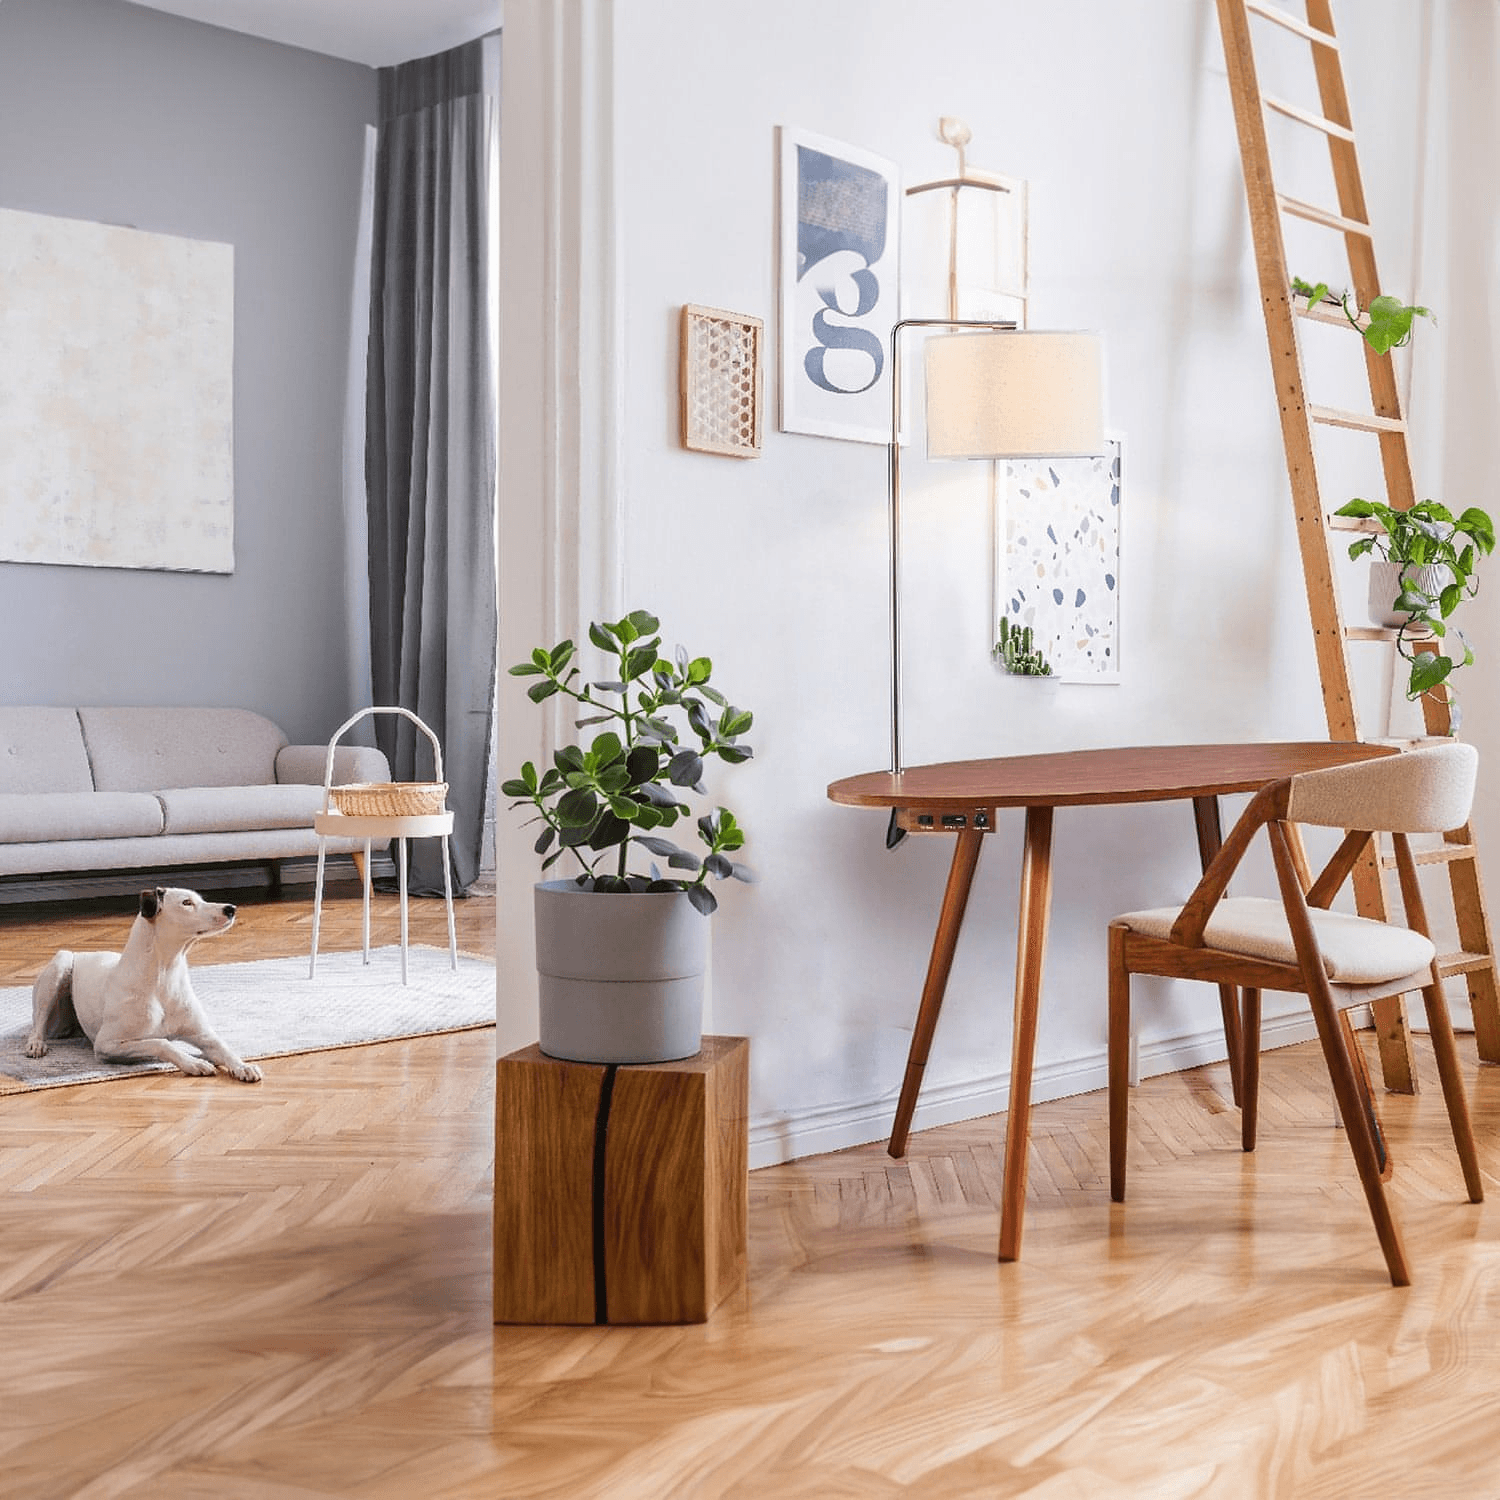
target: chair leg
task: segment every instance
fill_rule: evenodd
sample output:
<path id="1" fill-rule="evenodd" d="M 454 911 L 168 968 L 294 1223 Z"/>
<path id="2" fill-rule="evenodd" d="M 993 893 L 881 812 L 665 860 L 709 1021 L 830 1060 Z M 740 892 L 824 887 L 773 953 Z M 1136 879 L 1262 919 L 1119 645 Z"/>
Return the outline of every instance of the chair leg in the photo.
<path id="1" fill-rule="evenodd" d="M 1258 1092 L 1260 1064 L 1261 1018 L 1261 991 L 1253 988 L 1243 988 L 1242 993 L 1242 1022 L 1240 1030 L 1242 1048 L 1241 1071 L 1242 1149 L 1251 1153 L 1256 1147 L 1258 1117 Z"/>
<path id="2" fill-rule="evenodd" d="M 1373 1112 L 1367 1094 L 1362 1098 L 1360 1083 L 1330 989 L 1296 869 L 1281 821 L 1267 824 L 1284 909 L 1293 936 L 1322 1050 L 1367 1202 L 1392 1283 L 1397 1286 L 1410 1285 L 1410 1272 L 1399 1229 L 1384 1190 L 1375 1137 L 1371 1127 Z"/>
<path id="3" fill-rule="evenodd" d="M 1319 994 L 1315 992 L 1310 998 L 1323 1050 L 1369 1209 L 1393 1286 L 1410 1285 L 1410 1272 L 1399 1229 L 1385 1193 L 1383 1169 L 1372 1128 L 1373 1107 L 1346 1044 L 1344 1031 L 1327 991 Z"/>
<path id="4" fill-rule="evenodd" d="M 1338 1017 L 1345 1046 L 1358 1088 L 1361 1109 L 1374 1150 L 1382 1181 L 1389 1181 L 1393 1171 L 1393 1162 L 1389 1152 L 1377 1106 L 1367 1062 L 1347 1010 L 1339 1010 Z"/>
<path id="5" fill-rule="evenodd" d="M 1475 1203 L 1483 1202 L 1483 1189 L 1457 1049 L 1445 995 L 1440 984 L 1434 984 L 1423 989 L 1424 1003 L 1451 1128 L 1462 1167 L 1469 1200 Z"/>
<path id="6" fill-rule="evenodd" d="M 1129 1100 L 1130 1005 L 1130 973 L 1124 956 L 1127 928 L 1111 926 L 1109 930 L 1108 981 L 1108 1062 L 1110 1193 L 1112 1202 L 1124 1202 Z"/>

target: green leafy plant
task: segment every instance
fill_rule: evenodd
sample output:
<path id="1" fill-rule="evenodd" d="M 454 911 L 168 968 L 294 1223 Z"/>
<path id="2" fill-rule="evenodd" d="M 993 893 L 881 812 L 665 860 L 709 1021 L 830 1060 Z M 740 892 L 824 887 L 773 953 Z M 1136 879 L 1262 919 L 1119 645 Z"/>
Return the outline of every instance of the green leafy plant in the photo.
<path id="1" fill-rule="evenodd" d="M 1009 674 L 1027 676 L 1052 676 L 1052 670 L 1041 650 L 1034 646 L 1033 628 L 1012 625 L 1008 618 L 1002 616 L 999 625 L 999 636 L 992 653 L 999 658 Z"/>
<path id="2" fill-rule="evenodd" d="M 1361 314 L 1348 291 L 1334 297 L 1326 282 L 1310 283 L 1298 277 L 1292 277 L 1292 289 L 1295 294 L 1307 297 L 1310 307 L 1326 300 L 1339 306 L 1351 324 L 1358 329 L 1371 349 L 1378 354 L 1387 354 L 1392 348 L 1403 346 L 1411 340 L 1414 317 L 1423 316 L 1436 323 L 1435 317 L 1427 307 L 1405 304 L 1394 296 L 1380 295 L 1373 299 L 1361 323 Z"/>
<path id="3" fill-rule="evenodd" d="M 752 712 L 735 706 L 711 684 L 712 662 L 678 648 L 672 657 L 662 655 L 658 618 L 638 609 L 617 622 L 591 622 L 588 640 L 613 661 L 610 673 L 599 680 L 585 682 L 573 640 L 533 651 L 530 660 L 510 667 L 510 675 L 539 678 L 527 691 L 534 704 L 562 694 L 587 711 L 574 724 L 580 729 L 606 725 L 587 745 L 568 745 L 554 754 L 552 766 L 541 771 L 530 761 L 500 788 L 515 808 L 535 809 L 528 822 L 544 824 L 534 846 L 546 870 L 567 854 L 580 866 L 576 882 L 586 890 L 610 893 L 685 891 L 695 909 L 707 916 L 718 906 L 708 878 L 753 880 L 750 870 L 728 858 L 744 845 L 744 833 L 728 808 L 716 807 L 696 819 L 697 835 L 707 851 L 701 856 L 659 835 L 693 813 L 677 791 L 707 795 L 701 780 L 710 757 L 733 765 L 750 759 L 753 751 L 738 738 L 753 724 Z M 638 848 L 665 860 L 669 870 L 689 872 L 681 877 L 665 875 L 649 860 L 645 872 L 630 870 L 631 856 Z"/>
<path id="4" fill-rule="evenodd" d="M 1473 506 L 1456 517 L 1438 501 L 1423 500 L 1402 511 L 1379 502 L 1355 498 L 1337 510 L 1339 516 L 1377 521 L 1382 531 L 1363 536 L 1348 547 L 1351 559 L 1370 555 L 1402 566 L 1395 608 L 1408 614 L 1397 630 L 1397 648 L 1410 664 L 1407 698 L 1414 699 L 1444 683 L 1457 666 L 1471 664 L 1475 658 L 1461 631 L 1447 622 L 1462 600 L 1477 593 L 1478 581 L 1475 572 L 1480 557 L 1491 553 L 1495 545 L 1494 523 L 1485 511 Z M 1461 651 L 1456 653 L 1416 649 L 1412 637 L 1434 637 L 1445 642 L 1450 630 Z M 1434 590 L 1422 587 L 1422 579 L 1411 570 L 1424 567 L 1440 568 L 1440 585 Z"/>

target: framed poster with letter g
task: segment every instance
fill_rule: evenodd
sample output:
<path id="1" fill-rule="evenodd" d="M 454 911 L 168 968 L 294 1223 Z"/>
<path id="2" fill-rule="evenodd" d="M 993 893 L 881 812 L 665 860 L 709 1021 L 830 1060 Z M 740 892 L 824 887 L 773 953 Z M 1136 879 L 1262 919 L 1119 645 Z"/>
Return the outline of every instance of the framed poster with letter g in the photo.
<path id="1" fill-rule="evenodd" d="M 898 318 L 900 193 L 898 170 L 890 160 L 830 139 L 788 127 L 780 127 L 780 424 L 783 431 L 885 444 L 890 436 L 889 344 L 891 329 Z"/>

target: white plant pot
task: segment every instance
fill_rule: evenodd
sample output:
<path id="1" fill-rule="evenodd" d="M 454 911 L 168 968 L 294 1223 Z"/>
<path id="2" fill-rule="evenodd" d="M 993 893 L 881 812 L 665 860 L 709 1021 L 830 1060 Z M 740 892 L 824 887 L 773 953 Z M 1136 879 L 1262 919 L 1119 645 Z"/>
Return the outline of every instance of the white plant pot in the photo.
<path id="1" fill-rule="evenodd" d="M 701 1048 L 703 997 L 709 922 L 691 906 L 684 892 L 611 894 L 583 891 L 571 880 L 541 882 L 534 887 L 536 951 L 540 998 L 540 1047 L 546 1055 L 565 1060 L 606 1064 L 658 1063 L 694 1056 Z"/>
<path id="2" fill-rule="evenodd" d="M 1388 628 L 1398 628 L 1410 618 L 1410 612 L 1394 608 L 1394 602 L 1402 591 L 1401 578 L 1407 578 L 1426 595 L 1435 596 L 1452 580 L 1451 571 L 1444 565 L 1426 565 L 1404 564 L 1376 559 L 1370 563 L 1368 591 L 1368 609 L 1373 623 Z"/>

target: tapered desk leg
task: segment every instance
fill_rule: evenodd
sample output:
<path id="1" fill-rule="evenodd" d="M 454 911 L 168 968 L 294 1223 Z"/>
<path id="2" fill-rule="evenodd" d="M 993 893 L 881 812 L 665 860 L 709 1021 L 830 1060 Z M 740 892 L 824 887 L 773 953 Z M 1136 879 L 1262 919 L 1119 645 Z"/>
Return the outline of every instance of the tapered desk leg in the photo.
<path id="1" fill-rule="evenodd" d="M 969 826 L 958 834 L 910 1048 L 908 1060 L 888 1146 L 889 1155 L 897 1159 L 904 1155 L 914 1110 L 942 1002 L 984 834 Z"/>
<path id="2" fill-rule="evenodd" d="M 1240 1000 L 1236 986 L 1220 983 L 1219 990 L 1231 1081 L 1232 1098 L 1235 1104 L 1243 1108 L 1243 1039 L 1240 1021 Z M 1222 831 L 1218 798 L 1214 794 L 1194 798 L 1194 811 L 1201 867 L 1205 872 L 1222 845 Z"/>
<path id="3" fill-rule="evenodd" d="M 1036 1041 L 1040 992 L 1050 910 L 1052 807 L 1029 807 L 1026 812 L 1017 937 L 1017 960 L 1012 1062 L 1007 1123 L 999 1247 L 1000 1261 L 1015 1261 L 1020 1255 L 1027 1173 L 1031 1081 Z"/>

